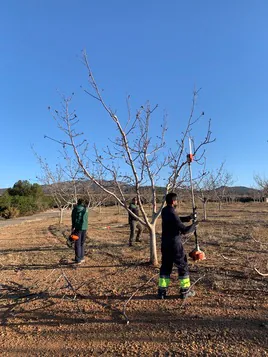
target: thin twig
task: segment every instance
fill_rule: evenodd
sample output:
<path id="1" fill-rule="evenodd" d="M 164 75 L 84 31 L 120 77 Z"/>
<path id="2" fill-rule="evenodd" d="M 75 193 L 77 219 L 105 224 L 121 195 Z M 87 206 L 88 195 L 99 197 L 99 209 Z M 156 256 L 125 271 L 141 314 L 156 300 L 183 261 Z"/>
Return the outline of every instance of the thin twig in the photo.
<path id="1" fill-rule="evenodd" d="M 196 283 L 202 279 L 207 275 L 205 274 L 199 278 L 192 284 L 190 286 L 188 290 L 190 291 Z M 181 310 L 183 308 L 186 302 L 187 298 L 183 301 L 183 302 L 180 308 Z"/>
<path id="2" fill-rule="evenodd" d="M 28 288 L 29 290 L 35 288 L 39 288 L 40 283 L 40 279 L 39 281 L 37 281 L 33 284 L 35 285 L 33 285 Z M 42 283 L 47 280 L 48 277 L 53 274 L 56 269 L 55 268 L 50 272 L 49 273 L 43 280 L 42 278 Z"/>
<path id="3" fill-rule="evenodd" d="M 256 272 L 260 275 L 264 277 L 268 277 L 268 273 L 265 274 L 260 272 L 257 268 L 254 268 Z"/>
<path id="4" fill-rule="evenodd" d="M 63 270 L 61 268 L 62 272 L 62 275 L 66 281 L 68 285 L 67 284 L 67 288 L 71 288 L 72 292 L 73 290 L 74 296 L 73 300 L 76 301 L 78 310 L 80 314 L 82 312 L 79 305 L 78 300 L 76 299 L 77 295 L 77 292 L 72 285 L 70 281 Z M 63 300 L 66 295 L 66 293 L 65 293 L 62 299 Z"/>
<path id="5" fill-rule="evenodd" d="M 70 281 L 63 270 L 62 271 L 62 275 L 66 281 L 68 285 L 67 286 L 69 289 L 70 287 L 73 292 L 74 294 L 74 300 L 75 300 L 77 295 L 76 291 L 72 285 Z"/>
<path id="6" fill-rule="evenodd" d="M 229 258 L 225 256 L 222 254 L 221 255 L 225 260 L 232 261 L 236 261 L 240 258 Z"/>
<path id="7" fill-rule="evenodd" d="M 264 243 L 258 240 L 256 240 L 251 234 L 251 238 L 256 242 L 262 245 L 268 245 L 268 243 Z"/>
<path id="8" fill-rule="evenodd" d="M 126 320 L 126 322 L 128 325 L 130 321 L 127 315 L 126 314 L 126 307 L 127 305 L 130 301 L 141 288 L 146 285 L 160 273 L 157 273 L 153 275 L 147 282 L 143 284 L 134 291 L 133 293 L 124 304 L 123 311 L 123 313 L 122 313 Z"/>

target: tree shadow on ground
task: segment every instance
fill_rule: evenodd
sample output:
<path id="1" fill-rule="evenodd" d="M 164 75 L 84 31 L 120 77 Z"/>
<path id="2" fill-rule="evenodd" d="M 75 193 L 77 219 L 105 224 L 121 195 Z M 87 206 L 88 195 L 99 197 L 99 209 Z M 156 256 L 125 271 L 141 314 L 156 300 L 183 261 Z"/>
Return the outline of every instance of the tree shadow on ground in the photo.
<path id="1" fill-rule="evenodd" d="M 138 265 L 134 263 L 124 264 L 118 264 L 96 265 L 89 265 L 86 263 L 79 265 L 73 262 L 69 263 L 65 263 L 45 264 L 26 264 L 6 265 L 1 267 L 1 271 L 10 271 L 12 270 L 16 272 L 22 271 L 33 270 L 48 270 L 61 268 L 68 269 L 88 269 L 107 268 L 115 268 L 124 267 L 126 268 L 129 267 Z"/>
<path id="2" fill-rule="evenodd" d="M 158 331 L 165 329 L 175 334 L 172 341 L 179 343 L 183 335 L 189 333 L 194 334 L 195 341 L 200 336 L 203 341 L 204 336 L 211 340 L 227 342 L 228 338 L 242 340 L 251 341 L 258 344 L 259 347 L 266 348 L 268 340 L 267 334 L 264 334 L 266 323 L 265 319 L 233 318 L 213 316 L 207 317 L 198 316 L 192 317 L 181 314 L 168 313 L 161 311 L 153 311 L 133 312 L 129 313 L 131 330 L 130 328 L 122 329 L 122 325 L 125 325 L 126 321 L 117 314 L 116 316 L 110 315 L 105 312 L 99 312 L 97 317 L 95 311 L 84 312 L 82 316 L 75 316 L 76 314 L 67 315 L 61 312 L 53 313 L 39 310 L 34 313 L 33 320 L 31 315 L 27 314 L 24 317 L 20 316 L 20 322 L 9 322 L 8 327 L 20 329 L 24 326 L 28 326 L 59 327 L 81 325 L 79 331 L 81 340 L 93 338 L 96 342 L 104 340 L 113 342 L 122 341 L 122 336 L 131 332 L 131 340 L 139 342 L 152 342 L 152 335 L 156 339 L 158 343 L 166 343 L 166 336 Z M 66 335 L 66 330 L 62 328 L 53 331 L 47 330 L 47 337 L 51 334 L 58 337 Z M 97 331 L 89 325 L 99 324 Z M 32 334 L 28 330 L 25 334 Z"/>
<path id="3" fill-rule="evenodd" d="M 69 248 L 67 247 L 61 247 L 49 246 L 45 246 L 43 247 L 35 247 L 27 248 L 13 249 L 9 249 L 1 250 L 1 254 L 4 255 L 4 254 L 30 252 L 44 252 L 48 251 L 57 252 L 65 252 L 69 250 Z"/>

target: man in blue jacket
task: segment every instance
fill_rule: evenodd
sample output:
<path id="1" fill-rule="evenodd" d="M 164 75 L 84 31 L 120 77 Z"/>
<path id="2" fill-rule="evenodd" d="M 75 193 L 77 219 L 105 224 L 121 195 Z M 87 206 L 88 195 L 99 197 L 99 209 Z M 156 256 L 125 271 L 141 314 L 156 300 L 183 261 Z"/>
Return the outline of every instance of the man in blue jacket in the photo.
<path id="1" fill-rule="evenodd" d="M 72 231 L 76 233 L 79 237 L 79 239 L 75 241 L 75 260 L 74 258 L 75 263 L 80 264 L 84 262 L 85 262 L 84 255 L 84 245 L 86 237 L 86 233 L 88 228 L 88 210 L 83 199 L 78 199 L 78 201 L 77 205 L 73 208 L 72 213 Z"/>
<path id="2" fill-rule="evenodd" d="M 180 218 L 176 213 L 175 209 L 177 205 L 177 195 L 174 193 L 169 193 L 166 197 L 166 207 L 164 207 L 161 213 L 162 219 L 162 242 L 161 246 L 162 258 L 162 264 L 160 270 L 158 293 L 158 297 L 161 299 L 165 299 L 168 286 L 170 282 L 170 275 L 174 264 L 177 266 L 180 285 L 180 298 L 184 299 L 195 295 L 194 291 L 189 290 L 190 284 L 189 272 L 186 253 L 185 254 L 181 239 L 182 235 L 188 234 L 194 231 L 196 227 L 196 223 L 194 223 L 189 226 L 185 226 L 182 222 L 188 222 L 193 218 L 193 214 L 189 216 Z"/>

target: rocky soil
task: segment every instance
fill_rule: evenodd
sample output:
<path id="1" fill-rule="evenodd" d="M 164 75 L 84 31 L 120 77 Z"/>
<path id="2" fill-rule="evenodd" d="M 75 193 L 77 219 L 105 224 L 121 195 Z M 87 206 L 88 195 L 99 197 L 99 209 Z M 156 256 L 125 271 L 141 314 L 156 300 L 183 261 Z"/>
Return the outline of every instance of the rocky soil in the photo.
<path id="1" fill-rule="evenodd" d="M 39 220 L 28 220 L 12 225 L 0 227 L 0 338 L 1 356 L 175 356 L 268 356 L 268 277 L 259 275 L 255 269 L 264 274 L 268 273 L 267 249 L 268 245 L 268 208 L 266 204 L 227 205 L 220 211 L 211 208 L 207 222 L 200 222 L 198 229 L 202 248 L 206 253 L 207 259 L 196 264 L 190 262 L 191 281 L 197 294 L 194 298 L 183 301 L 178 298 L 178 282 L 175 266 L 167 300 L 161 301 L 156 298 L 159 267 L 153 267 L 148 264 L 149 252 L 149 238 L 145 231 L 143 242 L 128 248 L 128 230 L 126 215 L 111 208 L 91 213 L 86 248 L 86 262 L 78 266 L 72 263 L 73 251 L 66 246 L 65 239 L 69 232 L 70 212 L 66 215 L 64 223 L 60 228 L 57 218 L 49 216 Z M 185 249 L 189 252 L 193 247 L 193 236 L 185 238 Z M 187 213 L 186 207 L 181 207 L 182 215 Z M 158 236 L 161 232 L 159 219 Z"/>

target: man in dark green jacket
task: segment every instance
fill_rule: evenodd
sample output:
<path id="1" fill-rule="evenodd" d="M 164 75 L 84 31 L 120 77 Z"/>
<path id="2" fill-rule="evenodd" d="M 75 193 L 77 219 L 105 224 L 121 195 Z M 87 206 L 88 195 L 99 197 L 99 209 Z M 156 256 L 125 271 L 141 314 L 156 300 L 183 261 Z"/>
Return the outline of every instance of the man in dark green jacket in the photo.
<path id="1" fill-rule="evenodd" d="M 72 231 L 76 233 L 79 237 L 79 239 L 75 241 L 75 259 L 74 259 L 77 264 L 81 264 L 85 261 L 84 256 L 84 245 L 86 237 L 86 233 L 88 228 L 88 210 L 85 205 L 85 203 L 83 199 L 78 199 L 78 201 L 77 205 L 73 208 L 72 213 Z"/>
<path id="2" fill-rule="evenodd" d="M 134 241 L 135 232 L 137 229 L 136 242 L 141 242 L 141 235 L 143 231 L 143 227 L 142 226 L 137 219 L 129 213 L 129 217 L 128 217 L 130 228 L 129 246 L 132 246 Z M 138 198 L 134 197 L 131 202 L 129 206 L 129 209 L 137 216 L 139 216 L 139 211 L 137 203 L 137 199 Z"/>

